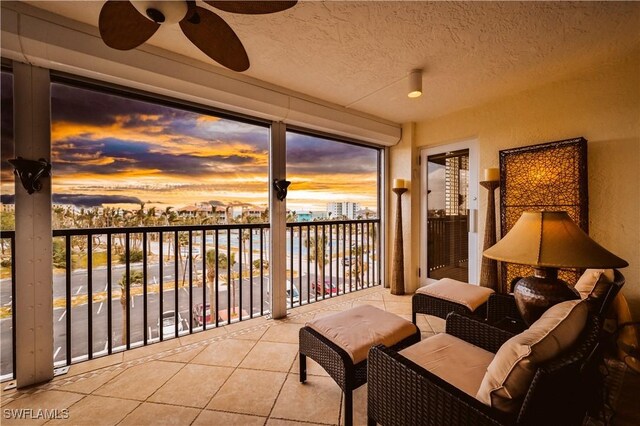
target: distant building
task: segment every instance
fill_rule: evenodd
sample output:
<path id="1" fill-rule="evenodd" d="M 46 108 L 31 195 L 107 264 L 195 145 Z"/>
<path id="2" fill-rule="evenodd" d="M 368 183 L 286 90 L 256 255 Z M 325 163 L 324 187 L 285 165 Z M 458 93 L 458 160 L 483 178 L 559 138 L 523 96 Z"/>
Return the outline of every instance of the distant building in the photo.
<path id="1" fill-rule="evenodd" d="M 313 219 L 312 214 L 310 211 L 301 211 L 296 213 L 298 222 L 308 222 L 312 220 Z"/>
<path id="2" fill-rule="evenodd" d="M 202 203 L 196 203 L 198 204 L 185 206 L 177 210 L 178 214 L 182 216 L 187 216 L 194 217 L 199 215 L 197 214 L 204 214 L 205 216 L 209 216 L 212 214 L 213 208 L 210 204 Z"/>
<path id="3" fill-rule="evenodd" d="M 249 217 L 261 218 L 266 209 L 267 208 L 263 208 L 254 206 L 246 206 L 243 210 L 243 215 Z"/>
<path id="4" fill-rule="evenodd" d="M 356 212 L 361 209 L 359 203 L 349 202 L 332 202 L 327 204 L 327 213 L 331 213 L 332 218 L 343 216 L 347 217 L 351 220 L 356 219 Z"/>
<path id="5" fill-rule="evenodd" d="M 356 218 L 365 219 L 369 219 L 376 218 L 377 216 L 377 212 L 368 208 L 363 208 L 365 209 L 358 210 L 356 213 Z"/>
<path id="6" fill-rule="evenodd" d="M 327 212 L 321 211 L 311 211 L 311 220 L 323 220 L 327 219 Z"/>

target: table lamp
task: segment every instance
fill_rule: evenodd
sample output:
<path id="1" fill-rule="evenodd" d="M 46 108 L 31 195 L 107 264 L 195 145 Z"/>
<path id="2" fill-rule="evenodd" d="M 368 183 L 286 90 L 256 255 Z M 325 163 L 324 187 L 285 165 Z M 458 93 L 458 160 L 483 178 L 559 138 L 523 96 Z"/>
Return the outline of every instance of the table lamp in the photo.
<path id="1" fill-rule="evenodd" d="M 534 276 L 521 278 L 513 288 L 514 295 L 519 312 L 527 325 L 531 325 L 537 319 L 551 306 L 566 300 L 579 298 L 578 293 L 564 281 L 558 279 L 558 268 L 619 268 L 628 266 L 627 262 L 613 254 L 594 241 L 575 224 L 565 211 L 525 211 L 508 233 L 496 244 L 484 251 L 484 256 L 500 261 L 534 266 Z"/>

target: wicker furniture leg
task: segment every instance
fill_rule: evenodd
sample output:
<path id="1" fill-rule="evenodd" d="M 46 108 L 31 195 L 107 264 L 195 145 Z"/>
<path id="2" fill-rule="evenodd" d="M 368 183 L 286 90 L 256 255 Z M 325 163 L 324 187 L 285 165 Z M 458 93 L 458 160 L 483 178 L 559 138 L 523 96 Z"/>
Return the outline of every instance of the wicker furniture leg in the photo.
<path id="1" fill-rule="evenodd" d="M 301 353 L 299 355 L 299 367 L 300 365 L 299 371 L 300 379 L 300 383 L 305 383 L 307 377 L 306 360 L 306 355 L 305 355 Z"/>
<path id="2" fill-rule="evenodd" d="M 345 401 L 344 420 L 345 426 L 351 426 L 353 422 L 353 391 L 367 382 L 367 360 L 354 364 L 351 358 L 344 350 L 322 335 L 309 327 L 300 328 L 299 337 L 300 380 L 303 384 L 306 379 L 306 356 L 310 357 L 324 368 L 331 378 L 336 382 L 343 392 Z M 396 350 L 400 350 L 420 341 L 420 331 L 416 328 L 416 333 L 402 340 L 392 347 Z"/>

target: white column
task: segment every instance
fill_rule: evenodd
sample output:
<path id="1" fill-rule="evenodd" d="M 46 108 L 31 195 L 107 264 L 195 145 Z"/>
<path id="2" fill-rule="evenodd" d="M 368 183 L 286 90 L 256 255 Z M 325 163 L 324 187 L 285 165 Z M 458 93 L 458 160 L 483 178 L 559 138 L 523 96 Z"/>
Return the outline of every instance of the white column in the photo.
<path id="1" fill-rule="evenodd" d="M 286 317 L 287 313 L 286 298 L 286 201 L 281 201 L 277 199 L 273 186 L 274 179 L 286 179 L 286 127 L 284 123 L 278 122 L 272 124 L 269 156 L 270 154 L 270 227 L 271 241 L 270 252 L 270 298 L 271 314 L 274 319 Z"/>
<path id="2" fill-rule="evenodd" d="M 14 258 L 16 269 L 16 365 L 17 386 L 22 387 L 53 379 L 53 311 L 52 288 L 52 236 L 51 213 L 51 181 L 49 177 L 43 178 L 41 191 L 29 195 L 16 176 L 15 194 L 16 250 Z M 15 155 L 31 160 L 45 159 L 50 162 L 50 82 L 48 70 L 20 63 L 14 62 L 13 70 L 14 80 L 14 113 Z"/>

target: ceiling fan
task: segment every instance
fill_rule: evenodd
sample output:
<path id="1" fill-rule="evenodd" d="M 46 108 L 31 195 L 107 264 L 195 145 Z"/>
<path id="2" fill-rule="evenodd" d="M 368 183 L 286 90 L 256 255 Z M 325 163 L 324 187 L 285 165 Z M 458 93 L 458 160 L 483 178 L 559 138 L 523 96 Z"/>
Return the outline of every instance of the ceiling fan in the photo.
<path id="1" fill-rule="evenodd" d="M 229 25 L 219 16 L 210 10 L 197 6 L 195 0 L 179 1 L 132 1 L 108 0 L 102 7 L 99 18 L 99 28 L 101 37 L 107 46 L 120 50 L 130 50 L 142 44 L 150 38 L 162 24 L 179 24 L 186 37 L 205 54 L 222 65 L 234 71 L 241 72 L 247 70 L 250 64 L 246 51 L 239 38 Z M 293 7 L 298 1 L 272 1 L 264 0 L 242 1 L 205 1 L 206 4 L 227 12 L 242 14 L 266 14 L 279 12 Z"/>

